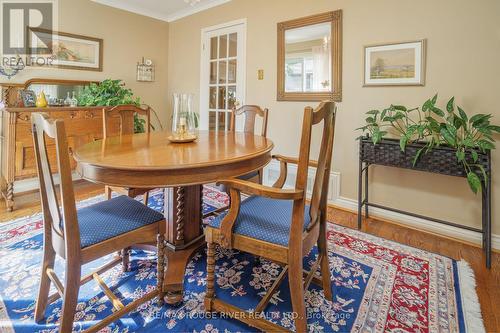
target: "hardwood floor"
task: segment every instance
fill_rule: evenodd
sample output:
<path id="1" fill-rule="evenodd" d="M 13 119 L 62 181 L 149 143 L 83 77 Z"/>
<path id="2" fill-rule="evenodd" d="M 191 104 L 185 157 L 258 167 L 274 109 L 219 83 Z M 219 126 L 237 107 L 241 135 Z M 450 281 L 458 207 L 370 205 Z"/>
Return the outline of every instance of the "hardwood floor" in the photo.
<path id="1" fill-rule="evenodd" d="M 458 260 L 463 259 L 469 262 L 475 273 L 478 294 L 481 305 L 483 318 L 487 332 L 500 332 L 500 253 L 494 253 L 492 257 L 492 266 L 491 270 L 486 269 L 484 263 L 485 259 L 481 249 L 458 241 L 415 230 L 385 221 L 369 218 L 363 225 L 362 231 L 387 239 L 429 251 L 441 254 Z M 7 213 L 5 209 L 5 202 L 0 200 L 0 223 L 21 217 L 31 215 L 40 211 L 39 198 L 37 191 L 16 196 L 16 206 L 13 212 Z M 329 220 L 348 227 L 355 228 L 357 224 L 357 217 L 354 213 L 330 207 L 328 214 Z M 75 187 L 75 194 L 78 201 L 103 193 L 105 187 L 82 181 L 78 181 Z"/>
<path id="2" fill-rule="evenodd" d="M 41 211 L 39 192 L 37 190 L 20 194 L 15 196 L 15 204 L 14 211 L 10 213 L 6 212 L 5 202 L 2 198 L 0 201 L 0 223 L 3 222 L 18 218 L 31 215 Z M 104 186 L 93 184 L 82 180 L 75 182 L 75 197 L 77 201 L 83 200 L 104 193 Z M 57 187 L 58 193 L 58 199 L 59 197 L 59 187 Z"/>

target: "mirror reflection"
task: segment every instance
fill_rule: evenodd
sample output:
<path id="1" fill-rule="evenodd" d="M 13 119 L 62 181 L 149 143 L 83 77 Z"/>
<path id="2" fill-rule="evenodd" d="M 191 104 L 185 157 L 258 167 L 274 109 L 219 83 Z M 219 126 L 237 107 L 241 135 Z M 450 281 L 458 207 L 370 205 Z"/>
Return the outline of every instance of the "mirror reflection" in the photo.
<path id="1" fill-rule="evenodd" d="M 331 22 L 326 22 L 293 29 L 289 29 L 285 31 L 285 60 L 284 64 L 285 80 L 285 92 L 332 92 L 332 79 L 331 75 L 332 71 L 331 42 Z"/>

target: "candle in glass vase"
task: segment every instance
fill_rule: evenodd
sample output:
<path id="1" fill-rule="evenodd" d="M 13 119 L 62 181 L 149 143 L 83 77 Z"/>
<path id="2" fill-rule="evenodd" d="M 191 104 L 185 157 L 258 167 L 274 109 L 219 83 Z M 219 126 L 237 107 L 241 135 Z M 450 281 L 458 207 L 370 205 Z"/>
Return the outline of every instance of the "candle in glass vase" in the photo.
<path id="1" fill-rule="evenodd" d="M 184 138 L 185 137 L 187 128 L 186 123 L 186 118 L 184 117 L 180 117 L 179 120 L 179 122 L 177 130 L 177 134 L 180 138 Z"/>
<path id="2" fill-rule="evenodd" d="M 182 126 L 186 126 L 186 118 L 184 117 L 180 117 L 179 121 L 179 125 Z"/>

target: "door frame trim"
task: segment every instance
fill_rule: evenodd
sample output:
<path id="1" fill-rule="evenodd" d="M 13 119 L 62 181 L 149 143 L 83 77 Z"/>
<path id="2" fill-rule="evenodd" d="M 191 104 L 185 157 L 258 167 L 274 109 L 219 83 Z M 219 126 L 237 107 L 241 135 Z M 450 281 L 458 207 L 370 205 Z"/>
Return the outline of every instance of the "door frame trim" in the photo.
<path id="1" fill-rule="evenodd" d="M 238 54 L 238 61 L 242 62 L 242 73 L 238 73 L 241 79 L 242 85 L 242 94 L 240 102 L 242 106 L 245 104 L 246 96 L 246 88 L 247 84 L 246 77 L 247 65 L 246 61 L 247 53 L 247 18 L 243 18 L 207 27 L 201 29 L 200 56 L 200 92 L 199 107 L 201 123 L 199 128 L 202 129 L 207 130 L 209 125 L 208 121 L 203 114 L 202 106 L 204 101 L 208 100 L 208 86 L 210 66 L 203 67 L 208 57 L 208 48 L 204 48 L 205 40 L 205 35 L 210 32 L 235 26 L 242 26 L 242 33 L 241 40 L 243 51 L 240 58 Z"/>

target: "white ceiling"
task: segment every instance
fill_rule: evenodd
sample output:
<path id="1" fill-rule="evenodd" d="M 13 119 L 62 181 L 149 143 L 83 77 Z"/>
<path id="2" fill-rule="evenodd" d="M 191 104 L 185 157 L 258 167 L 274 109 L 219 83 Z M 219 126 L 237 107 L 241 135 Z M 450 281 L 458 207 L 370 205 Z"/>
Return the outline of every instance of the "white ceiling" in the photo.
<path id="1" fill-rule="evenodd" d="M 232 0 L 201 0 L 193 6 L 188 1 L 180 0 L 91 0 L 97 3 L 117 8 L 138 14 L 169 22 L 171 22 L 193 14 L 231 1 Z"/>

